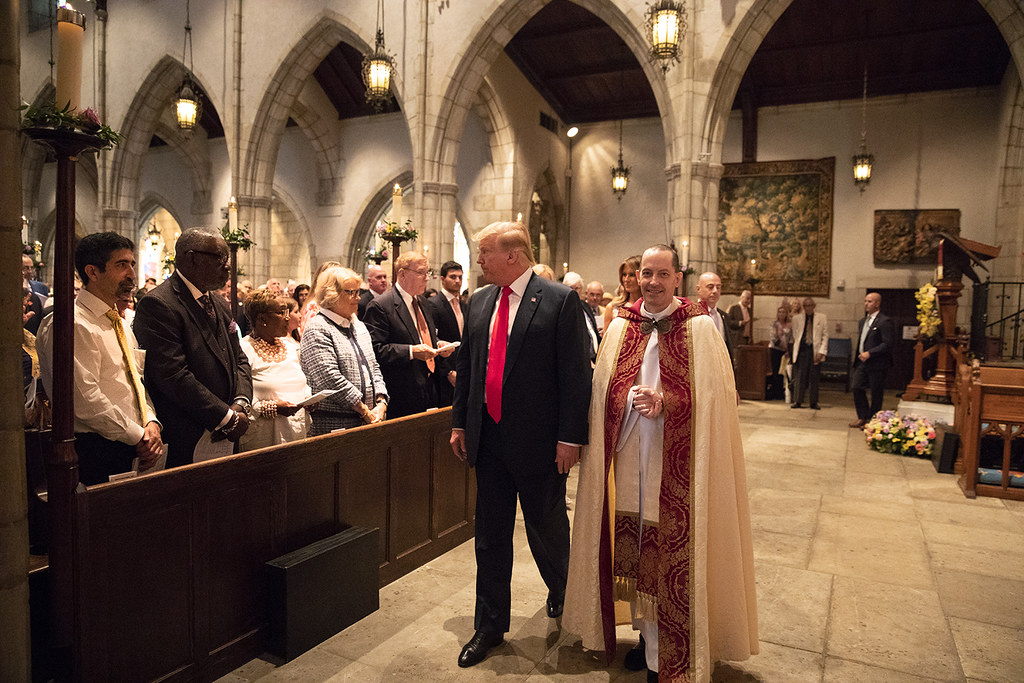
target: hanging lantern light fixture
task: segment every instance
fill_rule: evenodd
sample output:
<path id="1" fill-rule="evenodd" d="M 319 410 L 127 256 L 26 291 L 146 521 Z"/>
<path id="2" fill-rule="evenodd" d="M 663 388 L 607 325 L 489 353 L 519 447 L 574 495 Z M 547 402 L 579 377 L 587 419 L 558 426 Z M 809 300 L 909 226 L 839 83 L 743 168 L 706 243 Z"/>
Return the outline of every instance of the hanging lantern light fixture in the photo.
<path id="1" fill-rule="evenodd" d="M 375 46 L 372 52 L 364 55 L 362 70 L 363 81 L 366 86 L 366 100 L 373 105 L 375 111 L 380 112 L 390 97 L 390 85 L 395 66 L 394 58 L 386 52 L 383 28 L 383 0 L 378 0 Z"/>
<path id="2" fill-rule="evenodd" d="M 148 237 L 151 247 L 156 248 L 159 244 L 160 236 L 160 232 L 156 224 L 155 217 L 151 221 L 148 230 Z"/>
<path id="3" fill-rule="evenodd" d="M 186 1 L 186 14 L 185 33 L 182 64 L 188 57 L 186 76 L 178 91 L 178 95 L 175 102 L 175 114 L 179 129 L 186 131 L 194 130 L 200 121 L 202 110 L 201 101 L 199 97 L 199 89 L 193 78 L 194 65 L 192 51 L 192 40 L 190 20 L 190 1 Z"/>
<path id="4" fill-rule="evenodd" d="M 619 201 L 627 191 L 630 172 L 630 168 L 623 165 L 622 142 L 622 120 L 620 120 L 619 143 L 619 152 L 617 165 L 611 169 L 612 185 L 613 192 Z"/>
<path id="5" fill-rule="evenodd" d="M 865 64 L 863 83 L 862 106 L 862 116 L 861 139 L 859 149 L 857 154 L 853 156 L 853 172 L 855 184 L 859 187 L 861 192 L 865 191 L 866 187 L 870 182 L 873 164 L 873 155 L 868 153 L 866 142 L 866 106 L 867 84 L 867 67 Z"/>
<path id="6" fill-rule="evenodd" d="M 679 45 L 686 28 L 686 11 L 683 3 L 672 0 L 659 0 L 653 4 L 648 5 L 646 25 L 647 33 L 651 43 L 650 56 L 659 62 L 663 71 L 667 71 L 671 64 L 679 61 Z"/>

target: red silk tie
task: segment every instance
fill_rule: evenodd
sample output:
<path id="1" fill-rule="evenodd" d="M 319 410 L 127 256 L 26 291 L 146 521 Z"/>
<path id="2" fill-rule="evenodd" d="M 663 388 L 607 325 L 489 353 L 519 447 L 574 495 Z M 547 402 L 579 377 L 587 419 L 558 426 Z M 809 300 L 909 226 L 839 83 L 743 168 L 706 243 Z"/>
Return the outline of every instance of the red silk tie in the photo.
<path id="1" fill-rule="evenodd" d="M 507 344 L 509 312 L 509 297 L 512 292 L 511 288 L 506 286 L 503 291 L 491 337 L 485 387 L 485 395 L 488 412 L 496 424 L 500 422 L 501 417 L 502 383 Z"/>

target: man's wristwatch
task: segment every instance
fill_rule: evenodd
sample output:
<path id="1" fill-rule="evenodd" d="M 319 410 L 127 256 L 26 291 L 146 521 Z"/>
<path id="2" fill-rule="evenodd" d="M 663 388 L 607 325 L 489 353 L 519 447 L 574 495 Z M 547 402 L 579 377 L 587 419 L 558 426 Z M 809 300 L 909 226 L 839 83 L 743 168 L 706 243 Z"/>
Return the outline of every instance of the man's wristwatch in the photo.
<path id="1" fill-rule="evenodd" d="M 242 407 L 243 411 L 249 420 L 250 421 L 255 421 L 258 416 L 257 412 L 249 401 L 243 397 L 239 397 L 235 402 Z"/>

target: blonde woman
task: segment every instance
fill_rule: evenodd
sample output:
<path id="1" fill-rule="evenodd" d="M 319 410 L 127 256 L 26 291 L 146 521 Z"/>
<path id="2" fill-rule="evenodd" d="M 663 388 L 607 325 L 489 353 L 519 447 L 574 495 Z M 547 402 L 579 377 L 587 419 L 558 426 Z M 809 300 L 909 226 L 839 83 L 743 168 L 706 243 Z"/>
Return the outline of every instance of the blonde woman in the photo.
<path id="1" fill-rule="evenodd" d="M 372 341 L 365 325 L 355 317 L 359 300 L 360 277 L 349 268 L 334 267 L 324 270 L 318 278 L 313 293 L 320 310 L 308 324 L 302 335 L 301 348 L 301 364 L 312 391 L 336 390 L 335 394 L 324 399 L 313 413 L 309 436 L 325 434 L 334 430 L 379 422 L 385 419 L 389 396 L 373 350 Z"/>

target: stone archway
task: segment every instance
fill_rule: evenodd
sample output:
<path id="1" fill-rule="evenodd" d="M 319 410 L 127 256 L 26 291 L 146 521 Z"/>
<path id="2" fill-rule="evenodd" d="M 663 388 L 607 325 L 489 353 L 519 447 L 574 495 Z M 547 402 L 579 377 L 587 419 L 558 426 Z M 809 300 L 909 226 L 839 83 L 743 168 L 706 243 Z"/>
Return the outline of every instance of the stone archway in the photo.
<path id="1" fill-rule="evenodd" d="M 488 16 L 465 32 L 473 38 L 462 51 L 463 57 L 451 74 L 437 119 L 434 136 L 427 141 L 428 159 L 424 159 L 425 173 L 430 179 L 440 183 L 454 183 L 454 165 L 465 120 L 491 66 L 509 39 L 550 0 L 505 0 Z M 642 11 L 632 8 L 626 11 L 613 4 L 599 0 L 573 0 L 602 20 L 620 36 L 643 68 L 658 103 L 666 144 L 666 165 L 673 163 L 676 138 L 672 99 L 660 69 L 648 60 L 648 45 L 639 28 L 643 23 Z"/>
<path id="2" fill-rule="evenodd" d="M 362 52 L 368 51 L 371 45 L 350 27 L 358 24 L 333 11 L 324 11 L 310 26 L 292 48 L 263 88 L 264 93 L 255 116 L 243 157 L 240 175 L 235 186 L 241 194 L 256 197 L 269 196 L 272 191 L 278 151 L 286 123 L 299 99 L 302 86 L 325 57 L 340 42 L 345 42 Z M 392 89 L 398 99 L 403 91 L 398 73 Z"/>
<path id="3" fill-rule="evenodd" d="M 136 219 L 142 169 L 152 137 L 159 129 L 169 138 L 167 142 L 180 152 L 190 173 L 193 187 L 193 208 L 207 209 L 199 213 L 210 213 L 210 172 L 204 133 L 200 130 L 192 133 L 194 139 L 186 141 L 179 133 L 169 131 L 166 125 L 161 129 L 161 118 L 169 115 L 169 106 L 187 71 L 176 58 L 165 55 L 154 66 L 136 93 L 126 115 L 121 131 L 124 138 L 114 155 L 110 176 L 109 206 L 103 207 L 103 228 L 127 235 L 132 235 Z M 203 88 L 208 97 L 212 98 L 210 90 Z"/>
<path id="4" fill-rule="evenodd" d="M 362 273 L 365 269 L 366 264 L 364 254 L 370 242 L 373 232 L 376 227 L 376 219 L 392 200 L 392 188 L 397 184 L 404 188 L 409 186 L 413 181 L 413 174 L 410 170 L 391 179 L 386 183 L 373 195 L 366 200 L 359 213 L 359 217 L 350 235 L 350 239 L 345 258 L 350 268 L 358 273 Z"/>
<path id="5" fill-rule="evenodd" d="M 292 277 L 297 283 L 310 283 L 314 254 L 314 250 L 307 222 L 296 201 L 280 188 L 275 189 L 270 211 L 270 245 L 271 259 L 267 277 L 276 277 L 285 282 Z"/>

